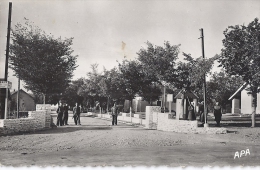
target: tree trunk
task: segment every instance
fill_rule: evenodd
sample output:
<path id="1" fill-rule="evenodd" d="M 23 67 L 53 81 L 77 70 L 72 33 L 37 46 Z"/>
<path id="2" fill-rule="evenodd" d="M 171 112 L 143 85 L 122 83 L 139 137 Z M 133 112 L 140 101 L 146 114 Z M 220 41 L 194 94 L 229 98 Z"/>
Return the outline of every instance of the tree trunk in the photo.
<path id="1" fill-rule="evenodd" d="M 45 94 L 43 94 L 43 103 L 45 106 Z"/>
<path id="2" fill-rule="evenodd" d="M 253 111 L 251 116 L 252 126 L 250 127 L 255 127 L 255 121 L 256 107 L 257 93 L 256 92 L 252 92 L 253 102 L 252 100 Z"/>
<path id="3" fill-rule="evenodd" d="M 108 114 L 109 104 L 109 97 L 107 97 L 107 112 Z"/>

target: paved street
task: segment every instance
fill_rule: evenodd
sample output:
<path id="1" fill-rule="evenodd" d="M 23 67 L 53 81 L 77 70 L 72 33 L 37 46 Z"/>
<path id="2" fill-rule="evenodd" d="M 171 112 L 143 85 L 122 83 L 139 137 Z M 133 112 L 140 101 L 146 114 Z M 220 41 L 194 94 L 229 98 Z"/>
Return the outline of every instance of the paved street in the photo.
<path id="1" fill-rule="evenodd" d="M 202 166 L 209 165 L 213 166 L 232 165 L 251 165 L 249 166 L 259 165 L 260 145 L 259 146 L 260 133 L 259 128 L 231 127 L 228 134 L 209 135 L 195 134 L 183 134 L 153 130 L 147 130 L 141 127 L 137 127 L 120 123 L 118 126 L 110 126 L 111 122 L 106 120 L 102 120 L 98 118 L 86 117 L 81 117 L 82 125 L 78 126 L 73 125 L 73 120 L 70 116 L 69 121 L 70 125 L 39 132 L 8 136 L 0 136 L 0 161 L 2 165 L 7 166 L 37 165 L 38 166 L 56 166 L 60 165 L 65 166 L 79 166 L 113 165 L 117 166 L 132 165 L 143 165 L 148 166 L 152 165 L 187 166 Z M 237 151 L 245 150 L 249 148 L 250 154 L 234 160 L 234 156 Z"/>

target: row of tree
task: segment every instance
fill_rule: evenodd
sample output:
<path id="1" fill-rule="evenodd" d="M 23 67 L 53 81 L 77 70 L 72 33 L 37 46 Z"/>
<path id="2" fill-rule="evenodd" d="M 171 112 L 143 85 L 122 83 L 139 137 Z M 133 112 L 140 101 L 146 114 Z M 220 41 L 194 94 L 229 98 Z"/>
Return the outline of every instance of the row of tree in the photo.
<path id="1" fill-rule="evenodd" d="M 107 110 L 112 100 L 121 103 L 126 99 L 131 101 L 137 94 L 150 103 L 158 99 L 162 94 L 162 87 L 165 87 L 172 92 L 178 89 L 184 89 L 194 91 L 202 98 L 202 92 L 203 74 L 212 75 L 210 79 L 207 83 L 207 102 L 212 105 L 214 101 L 219 101 L 223 107 L 231 103 L 227 99 L 233 94 L 240 85 L 247 82 L 254 97 L 259 90 L 260 78 L 260 58 L 259 54 L 260 44 L 260 25 L 257 18 L 247 26 L 239 26 L 239 25 L 228 27 L 224 32 L 223 48 L 220 54 L 207 59 L 200 58 L 195 58 L 183 52 L 184 60 L 178 60 L 179 51 L 180 45 L 172 45 L 167 41 L 161 46 L 157 46 L 147 41 L 147 48 L 141 48 L 137 53 L 137 58 L 134 60 L 128 60 L 125 58 L 122 62 L 118 62 L 118 66 L 110 70 L 103 69 L 100 73 L 97 64 L 91 65 L 92 71 L 88 73 L 86 78 L 81 78 L 75 81 L 70 81 L 73 72 L 77 66 L 76 63 L 77 56 L 72 55 L 73 51 L 71 48 L 73 38 L 63 40 L 60 38 L 56 39 L 52 36 L 48 35 L 39 28 L 34 26 L 26 20 L 25 25 L 17 24 L 12 31 L 12 44 L 10 47 L 11 57 L 10 55 L 11 67 L 15 72 L 16 76 L 21 78 L 26 84 L 25 88 L 29 89 L 36 94 L 43 94 L 48 103 L 57 103 L 61 98 L 70 105 L 80 102 L 89 107 L 100 106 Z M 218 61 L 223 69 L 218 73 L 211 73 L 212 66 L 215 61 Z"/>

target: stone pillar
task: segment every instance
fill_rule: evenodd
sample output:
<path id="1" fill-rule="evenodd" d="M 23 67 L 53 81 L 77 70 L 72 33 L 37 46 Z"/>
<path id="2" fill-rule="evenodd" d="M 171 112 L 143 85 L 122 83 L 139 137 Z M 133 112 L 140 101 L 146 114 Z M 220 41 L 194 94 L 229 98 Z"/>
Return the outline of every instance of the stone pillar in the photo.
<path id="1" fill-rule="evenodd" d="M 153 117 L 154 113 L 160 113 L 161 111 L 161 107 L 159 106 L 146 106 L 146 119 L 145 128 L 150 129 L 156 129 L 157 127 L 157 122 Z"/>
<path id="2" fill-rule="evenodd" d="M 240 108 L 240 105 L 239 104 L 240 100 L 239 99 L 235 99 L 235 97 L 232 101 L 232 114 L 239 113 L 240 113 L 240 109 L 239 111 Z"/>
<path id="3" fill-rule="evenodd" d="M 51 104 L 37 104 L 36 107 L 36 111 L 44 111 L 45 113 L 45 127 L 47 128 L 51 127 L 51 125 L 53 122 L 51 115 Z"/>

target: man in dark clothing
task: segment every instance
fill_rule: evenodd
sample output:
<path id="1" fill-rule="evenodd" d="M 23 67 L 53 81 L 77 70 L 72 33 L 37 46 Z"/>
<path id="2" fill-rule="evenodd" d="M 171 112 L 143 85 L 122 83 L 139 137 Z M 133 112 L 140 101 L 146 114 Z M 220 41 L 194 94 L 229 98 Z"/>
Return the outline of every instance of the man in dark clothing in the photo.
<path id="1" fill-rule="evenodd" d="M 204 108 L 204 103 L 203 100 L 199 106 L 199 110 L 200 120 L 204 125 L 205 121 Z"/>
<path id="2" fill-rule="evenodd" d="M 63 121 L 64 125 L 68 125 L 68 106 L 69 105 L 65 104 L 64 108 L 64 112 L 63 115 L 64 113 L 63 117 Z"/>
<path id="3" fill-rule="evenodd" d="M 62 103 L 60 103 L 60 105 L 57 110 L 57 115 L 58 113 L 57 117 L 57 121 L 56 126 L 63 126 L 63 115 L 64 109 Z"/>
<path id="4" fill-rule="evenodd" d="M 214 107 L 214 111 L 213 111 L 215 118 L 215 120 L 217 124 L 216 126 L 219 127 L 220 125 L 220 123 L 222 115 L 222 111 L 221 107 L 220 107 L 218 102 L 216 102 L 216 105 Z"/>
<path id="5" fill-rule="evenodd" d="M 73 116 L 75 125 L 81 125 L 80 122 L 80 115 L 81 109 L 79 105 L 78 104 L 77 102 L 76 105 L 73 109 Z"/>
<path id="6" fill-rule="evenodd" d="M 117 115 L 118 113 L 117 112 L 118 110 L 115 102 L 114 105 L 111 109 L 112 115 L 112 125 L 115 125 L 113 124 L 117 125 Z"/>

